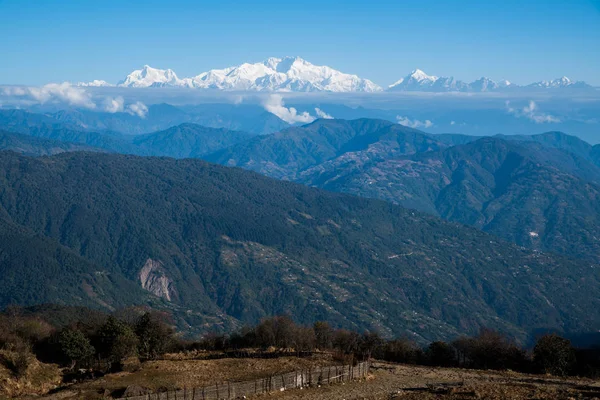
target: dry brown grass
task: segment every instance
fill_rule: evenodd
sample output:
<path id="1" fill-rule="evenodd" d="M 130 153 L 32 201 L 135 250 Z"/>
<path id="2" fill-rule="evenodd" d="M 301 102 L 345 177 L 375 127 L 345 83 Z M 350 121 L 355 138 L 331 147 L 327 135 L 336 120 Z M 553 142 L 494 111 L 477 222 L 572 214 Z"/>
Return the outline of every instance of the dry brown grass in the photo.
<path id="1" fill-rule="evenodd" d="M 588 379 L 561 379 L 553 377 L 522 374 L 512 372 L 484 371 L 397 365 L 381 363 L 375 365 L 368 380 L 301 390 L 294 390 L 269 396 L 279 400 L 307 399 L 316 400 L 344 399 L 349 400 L 367 399 L 372 400 L 388 400 L 392 399 L 405 400 L 465 400 L 470 399 L 509 400 L 548 400 L 595 399 L 600 391 L 600 382 Z"/>
<path id="2" fill-rule="evenodd" d="M 251 358 L 204 360 L 194 360 L 172 356 L 167 360 L 151 361 L 143 363 L 138 371 L 114 373 L 93 381 L 73 385 L 68 389 L 80 392 L 90 392 L 101 393 L 105 391 L 112 392 L 123 389 L 131 385 L 135 385 L 154 390 L 175 389 L 199 387 L 230 381 L 230 382 L 251 380 L 292 371 L 312 368 L 333 363 L 331 357 L 323 356 L 305 358 L 285 357 L 270 359 Z"/>
<path id="3" fill-rule="evenodd" d="M 17 378 L 13 371 L 0 364 L 0 399 L 28 395 L 41 395 L 46 393 L 60 384 L 61 380 L 61 375 L 60 370 L 57 365 L 41 363 L 31 355 L 29 355 L 28 363 L 21 376 Z M 7 357 L 17 355 L 5 350 L 1 350 L 0 357 Z"/>
<path id="4" fill-rule="evenodd" d="M 400 365 L 385 363 L 375 363 L 368 379 L 305 389 L 296 389 L 257 397 L 267 397 L 280 400 L 304 399 L 319 400 L 343 399 L 350 400 L 366 399 L 373 400 L 434 400 L 465 400 L 469 399 L 512 400 L 548 400 L 595 399 L 600 391 L 600 382 L 589 379 L 563 379 L 549 376 L 529 375 L 506 371 L 485 371 Z M 335 363 L 330 357 L 322 356 L 302 359 L 291 357 L 268 359 L 240 359 L 190 360 L 189 356 L 178 355 L 169 360 L 145 362 L 137 372 L 111 374 L 95 381 L 77 384 L 48 398 L 53 400 L 64 399 L 100 399 L 104 395 L 131 385 L 135 385 L 155 390 L 167 388 L 200 387 L 228 381 L 243 381 Z"/>

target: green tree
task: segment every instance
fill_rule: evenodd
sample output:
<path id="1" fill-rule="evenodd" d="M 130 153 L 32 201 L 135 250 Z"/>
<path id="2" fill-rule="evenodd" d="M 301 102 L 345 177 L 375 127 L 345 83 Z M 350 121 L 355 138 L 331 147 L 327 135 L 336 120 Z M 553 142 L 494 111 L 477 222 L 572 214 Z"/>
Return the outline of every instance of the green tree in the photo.
<path id="1" fill-rule="evenodd" d="M 125 358 L 137 355 L 138 339 L 133 330 L 129 325 L 111 316 L 107 320 L 98 330 L 96 340 L 96 348 L 100 356 L 112 363 L 119 363 Z"/>
<path id="2" fill-rule="evenodd" d="M 140 317 L 135 326 L 135 333 L 139 341 L 138 344 L 138 350 L 140 357 L 148 359 L 154 359 L 165 353 L 172 340 L 172 330 L 157 316 L 150 313 L 146 313 Z"/>
<path id="3" fill-rule="evenodd" d="M 533 350 L 534 362 L 543 372 L 561 376 L 567 376 L 572 369 L 575 363 L 575 352 L 570 341 L 555 334 L 550 334 L 540 337 Z"/>
<path id="4" fill-rule="evenodd" d="M 73 369 L 78 364 L 84 362 L 92 357 L 95 353 L 95 349 L 91 344 L 89 340 L 84 333 L 77 329 L 69 328 L 65 328 L 58 334 L 57 341 L 61 355 L 70 363 L 70 368 Z"/>

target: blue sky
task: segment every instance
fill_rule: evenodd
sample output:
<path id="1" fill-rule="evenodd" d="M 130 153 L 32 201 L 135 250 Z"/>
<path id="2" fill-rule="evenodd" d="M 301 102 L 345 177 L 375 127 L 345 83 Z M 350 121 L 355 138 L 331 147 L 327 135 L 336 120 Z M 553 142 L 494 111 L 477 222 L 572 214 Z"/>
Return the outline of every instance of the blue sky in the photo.
<path id="1" fill-rule="evenodd" d="M 493 79 L 507 79 L 520 84 L 567 75 L 600 86 L 600 0 L 539 1 L 531 0 L 484 0 L 444 1 L 439 0 L 353 1 L 306 0 L 302 1 L 201 1 L 163 0 L 125 1 L 107 0 L 99 1 L 0 0 L 0 84 L 41 84 L 49 82 L 102 79 L 115 83 L 131 71 L 147 64 L 160 68 L 173 68 L 180 77 L 192 76 L 209 69 L 259 61 L 271 56 L 298 55 L 316 64 L 322 64 L 388 85 L 417 67 L 433 75 L 451 75 L 464 80 L 473 80 L 485 75 Z"/>

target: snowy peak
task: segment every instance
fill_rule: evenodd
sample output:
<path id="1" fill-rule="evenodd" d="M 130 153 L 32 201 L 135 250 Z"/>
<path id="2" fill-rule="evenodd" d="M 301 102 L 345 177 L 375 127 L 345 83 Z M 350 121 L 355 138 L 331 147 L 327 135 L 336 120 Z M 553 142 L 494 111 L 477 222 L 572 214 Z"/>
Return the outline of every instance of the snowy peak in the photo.
<path id="1" fill-rule="evenodd" d="M 565 76 L 548 81 L 542 81 L 531 84 L 530 87 L 543 88 L 563 88 L 570 87 L 575 85 L 579 86 L 588 85 L 583 82 L 575 82 Z"/>
<path id="2" fill-rule="evenodd" d="M 117 85 L 124 87 L 163 87 L 168 86 L 238 91 L 249 91 L 314 92 L 318 91 L 339 92 L 373 92 L 382 90 L 379 86 L 370 81 L 357 76 L 343 73 L 326 66 L 317 66 L 299 57 L 292 57 L 276 58 L 272 57 L 264 61 L 256 63 L 244 63 L 240 65 L 221 69 L 215 69 L 204 72 L 190 78 L 179 79 L 173 70 L 156 69 L 147 65 L 142 69 L 134 71 Z"/>
<path id="3" fill-rule="evenodd" d="M 179 79 L 173 70 L 169 69 L 164 70 L 153 68 L 146 64 L 142 69 L 133 71 L 123 80 L 118 83 L 118 86 L 125 87 L 152 87 L 175 86 L 185 86 L 185 82 Z"/>
<path id="4" fill-rule="evenodd" d="M 432 88 L 432 87 L 440 78 L 433 76 L 428 75 L 423 71 L 419 69 L 415 69 L 408 75 L 389 86 L 388 90 L 395 91 L 426 91 Z"/>
<path id="5" fill-rule="evenodd" d="M 336 92 L 373 92 L 382 90 L 379 86 L 368 80 L 360 78 L 355 75 L 346 74 L 326 66 L 317 66 L 299 57 L 292 57 L 276 58 L 272 57 L 262 62 L 253 64 L 245 63 L 241 65 L 220 70 L 210 70 L 190 79 L 191 87 L 209 89 L 233 90 L 275 91 L 292 92 L 315 92 L 319 91 Z"/>
<path id="6" fill-rule="evenodd" d="M 409 78 L 418 81 L 435 81 L 439 78 L 435 76 L 430 76 L 428 75 L 423 71 L 419 69 L 414 69 L 409 76 Z"/>
<path id="7" fill-rule="evenodd" d="M 486 77 L 483 77 L 469 84 L 470 87 L 473 91 L 482 92 L 490 91 L 498 89 L 500 86 L 500 84 Z"/>
<path id="8" fill-rule="evenodd" d="M 152 68 L 148 65 L 127 75 L 117 86 L 138 88 L 157 87 L 176 87 L 232 91 L 297 92 L 379 92 L 384 90 L 372 81 L 325 66 L 315 65 L 300 57 L 288 57 L 280 58 L 272 57 L 258 63 L 246 63 L 221 69 L 213 69 L 188 78 L 179 78 L 173 70 Z M 505 80 L 497 82 L 484 76 L 470 83 L 450 77 L 430 75 L 418 68 L 389 86 L 386 90 L 391 92 L 402 91 L 429 92 L 439 93 L 448 92 L 497 92 L 537 90 L 597 90 L 584 82 L 576 81 L 564 77 L 548 81 L 541 81 L 525 86 L 520 86 Z M 95 80 L 91 82 L 79 82 L 77 86 L 100 87 L 113 85 L 101 80 Z"/>
<path id="9" fill-rule="evenodd" d="M 566 77 L 559 78 L 554 80 L 537 82 L 524 87 L 514 84 L 507 80 L 496 82 L 486 77 L 484 77 L 469 83 L 460 80 L 456 80 L 452 77 L 442 77 L 430 76 L 421 70 L 417 69 L 388 87 L 387 91 L 413 91 L 436 92 L 479 92 L 533 90 L 538 89 L 593 89 L 593 87 L 583 82 L 575 82 Z"/>

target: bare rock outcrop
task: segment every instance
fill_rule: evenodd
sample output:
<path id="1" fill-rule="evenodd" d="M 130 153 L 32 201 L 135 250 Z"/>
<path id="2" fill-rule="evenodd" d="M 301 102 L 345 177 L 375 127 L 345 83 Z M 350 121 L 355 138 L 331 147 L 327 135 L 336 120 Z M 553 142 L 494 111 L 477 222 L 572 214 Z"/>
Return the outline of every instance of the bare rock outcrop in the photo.
<path id="1" fill-rule="evenodd" d="M 171 301 L 176 292 L 172 278 L 168 277 L 161 261 L 154 260 L 149 258 L 145 263 L 139 273 L 139 277 L 142 288 L 152 293 L 157 296 L 165 299 Z"/>

